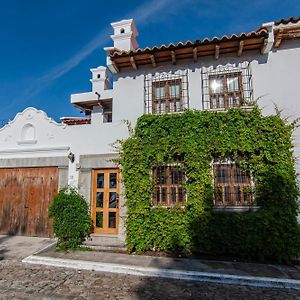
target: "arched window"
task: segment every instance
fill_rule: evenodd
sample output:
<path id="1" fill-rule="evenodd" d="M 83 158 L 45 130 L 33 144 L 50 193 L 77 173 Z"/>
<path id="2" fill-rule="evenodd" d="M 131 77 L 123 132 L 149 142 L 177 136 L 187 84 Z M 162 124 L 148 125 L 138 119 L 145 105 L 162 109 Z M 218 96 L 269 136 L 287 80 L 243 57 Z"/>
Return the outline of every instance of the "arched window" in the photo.
<path id="1" fill-rule="evenodd" d="M 123 33 L 125 33 L 125 29 L 123 28 L 121 28 L 120 31 L 121 35 Z"/>

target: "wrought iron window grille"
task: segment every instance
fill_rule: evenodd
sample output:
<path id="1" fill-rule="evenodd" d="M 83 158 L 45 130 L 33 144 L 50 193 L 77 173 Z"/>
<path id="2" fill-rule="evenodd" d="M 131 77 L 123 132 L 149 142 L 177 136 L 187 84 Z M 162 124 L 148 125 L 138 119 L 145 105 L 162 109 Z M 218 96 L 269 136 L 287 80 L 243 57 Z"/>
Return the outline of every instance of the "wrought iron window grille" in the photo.
<path id="1" fill-rule="evenodd" d="M 171 207 L 177 205 L 184 206 L 186 202 L 187 195 L 185 187 L 186 179 L 185 173 L 182 169 L 180 163 L 174 163 L 172 164 L 168 164 L 160 165 L 153 167 L 152 172 L 153 192 L 152 199 L 152 203 L 154 206 L 161 205 L 167 207 Z"/>
<path id="2" fill-rule="evenodd" d="M 145 114 L 159 114 L 178 113 L 183 111 L 189 108 L 188 76 L 188 70 L 179 70 L 175 72 L 166 72 L 151 74 L 147 74 L 144 79 L 144 108 Z"/>
<path id="3" fill-rule="evenodd" d="M 215 208 L 222 207 L 241 207 L 250 206 L 254 204 L 255 197 L 254 196 L 254 191 L 255 183 L 251 172 L 240 167 L 232 160 L 228 159 L 229 160 L 213 161 L 211 164 L 211 169 L 213 181 L 214 193 L 214 198 L 213 200 Z"/>
<path id="4" fill-rule="evenodd" d="M 220 65 L 215 68 L 211 67 L 203 67 L 201 71 L 202 93 L 202 100 L 203 110 L 208 110 L 223 111 L 231 108 L 247 106 L 253 106 L 252 74 L 249 62 L 242 62 L 244 63 L 234 64 Z"/>

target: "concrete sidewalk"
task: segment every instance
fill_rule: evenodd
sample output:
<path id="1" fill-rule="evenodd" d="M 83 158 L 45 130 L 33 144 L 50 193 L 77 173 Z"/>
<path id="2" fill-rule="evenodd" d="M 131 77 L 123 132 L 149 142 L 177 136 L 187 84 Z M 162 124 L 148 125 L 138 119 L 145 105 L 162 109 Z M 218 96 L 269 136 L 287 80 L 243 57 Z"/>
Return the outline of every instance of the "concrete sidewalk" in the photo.
<path id="1" fill-rule="evenodd" d="M 300 290 L 300 267 L 296 266 L 290 266 L 266 264 L 231 262 L 205 260 L 186 258 L 172 258 L 124 254 L 94 251 L 56 252 L 53 248 L 28 257 L 22 262 L 37 264 L 92 270 L 106 272 L 111 272 L 143 276 L 165 277 L 170 278 L 202 281 L 267 287 L 290 288 Z"/>
<path id="2" fill-rule="evenodd" d="M 55 239 L 35 237 L 20 236 L 8 235 L 0 235 L 0 260 L 15 260 L 19 261 L 31 254 L 39 251 L 56 243 Z"/>

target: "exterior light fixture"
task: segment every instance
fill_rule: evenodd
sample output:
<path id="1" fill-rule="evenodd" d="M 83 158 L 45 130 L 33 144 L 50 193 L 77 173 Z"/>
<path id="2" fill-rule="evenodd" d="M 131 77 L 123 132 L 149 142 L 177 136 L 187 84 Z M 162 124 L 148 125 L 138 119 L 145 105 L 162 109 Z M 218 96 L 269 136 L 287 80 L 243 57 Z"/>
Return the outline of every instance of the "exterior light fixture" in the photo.
<path id="1" fill-rule="evenodd" d="M 72 164 L 75 160 L 75 157 L 74 153 L 70 152 L 69 151 L 68 158 Z"/>

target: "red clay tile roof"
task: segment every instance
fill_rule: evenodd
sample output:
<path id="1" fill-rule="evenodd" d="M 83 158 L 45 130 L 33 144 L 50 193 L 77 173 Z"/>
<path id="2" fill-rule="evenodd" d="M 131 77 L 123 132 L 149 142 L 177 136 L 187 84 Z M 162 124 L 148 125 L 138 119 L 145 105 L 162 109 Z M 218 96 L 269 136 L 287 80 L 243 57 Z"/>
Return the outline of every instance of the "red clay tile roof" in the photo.
<path id="1" fill-rule="evenodd" d="M 143 48 L 139 48 L 135 50 L 127 51 L 120 51 L 113 48 L 110 52 L 110 56 L 117 69 L 130 68 L 137 69 L 139 66 L 149 64 L 155 67 L 159 63 L 169 63 L 176 64 L 177 60 L 188 59 L 192 59 L 195 61 L 199 58 L 207 56 L 215 56 L 217 60 L 221 54 L 235 53 L 239 56 L 244 52 L 250 50 L 260 51 L 264 45 L 265 40 L 268 36 L 268 32 L 266 28 L 261 28 L 259 29 L 248 33 L 234 34 L 230 36 L 225 35 L 221 37 L 207 38 L 200 40 L 181 42 L 181 41 L 176 44 L 163 45 Z"/>
<path id="2" fill-rule="evenodd" d="M 66 124 L 69 125 L 76 125 L 89 124 L 91 123 L 91 119 L 89 118 L 75 118 L 63 117 L 65 118 L 61 118 L 61 121 Z"/>
<path id="3" fill-rule="evenodd" d="M 267 28 L 262 27 L 257 30 L 246 33 L 244 32 L 239 34 L 225 35 L 221 37 L 205 38 L 202 40 L 198 39 L 194 41 L 178 42 L 177 44 L 171 43 L 167 45 L 163 44 L 159 46 L 148 47 L 127 51 L 122 51 L 115 49 L 111 49 L 109 54 L 117 70 L 125 68 L 132 68 L 136 70 L 142 65 L 151 65 L 155 67 L 160 63 L 169 63 L 176 64 L 177 60 L 188 59 L 192 59 L 196 62 L 200 58 L 207 56 L 214 56 L 217 60 L 220 55 L 234 53 L 238 56 L 241 56 L 245 51 L 254 50 L 260 52 L 264 46 L 269 34 Z M 282 19 L 275 22 L 275 25 L 286 25 L 290 23 L 294 24 L 300 21 L 300 17 L 291 17 L 287 19 Z M 285 32 L 285 36 L 281 36 L 280 40 L 284 39 L 299 38 L 299 30 L 290 32 L 291 29 L 287 28 L 288 34 Z M 277 40 L 278 34 L 276 30 L 275 35 Z M 280 44 L 279 42 L 276 45 L 277 48 Z"/>
<path id="4" fill-rule="evenodd" d="M 206 37 L 202 40 L 198 39 L 193 42 L 189 40 L 185 42 L 181 42 L 181 41 L 176 44 L 171 43 L 168 45 L 155 46 L 151 47 L 139 48 L 135 50 L 128 51 L 124 51 L 112 50 L 109 57 L 114 58 L 134 55 L 141 54 L 145 54 L 154 52 L 159 51 L 195 47 L 203 45 L 217 44 L 225 42 L 228 42 L 240 40 L 264 37 L 264 38 L 268 36 L 268 32 L 265 28 L 261 28 L 256 31 L 252 31 L 248 33 L 234 34 L 230 36 L 224 35 L 220 38 L 216 37 L 210 38 L 212 39 Z"/>
<path id="5" fill-rule="evenodd" d="M 296 23 L 300 21 L 300 16 L 298 17 L 292 17 L 285 19 L 281 19 L 277 21 L 275 21 L 275 25 L 279 25 L 281 24 L 285 25 L 289 23 Z"/>

